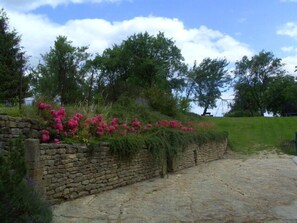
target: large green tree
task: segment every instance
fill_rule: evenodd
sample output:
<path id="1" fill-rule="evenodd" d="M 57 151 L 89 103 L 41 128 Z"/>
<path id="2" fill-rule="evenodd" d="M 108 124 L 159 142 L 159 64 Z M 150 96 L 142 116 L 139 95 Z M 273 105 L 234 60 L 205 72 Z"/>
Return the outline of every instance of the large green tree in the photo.
<path id="1" fill-rule="evenodd" d="M 206 114 L 208 109 L 216 107 L 216 101 L 221 95 L 222 91 L 227 87 L 231 80 L 230 75 L 228 75 L 228 70 L 226 69 L 228 62 L 224 59 L 217 59 L 205 58 L 197 67 L 196 62 L 191 70 L 188 73 L 188 78 L 186 92 L 186 97 L 187 99 L 191 98 L 192 101 L 196 102 L 199 106 L 204 108 L 202 115 Z"/>
<path id="2" fill-rule="evenodd" d="M 275 57 L 272 52 L 261 51 L 259 54 L 255 55 L 250 59 L 245 55 L 240 61 L 236 62 L 234 74 L 236 79 L 235 90 L 235 102 L 232 108 L 232 111 L 238 110 L 245 111 L 252 113 L 255 111 L 263 116 L 266 109 L 265 104 L 264 98 L 264 94 L 266 90 L 271 77 L 284 74 L 283 65 L 280 58 Z"/>
<path id="3" fill-rule="evenodd" d="M 21 102 L 23 98 L 28 90 L 28 77 L 25 77 L 24 74 L 27 60 L 25 56 L 23 49 L 20 44 L 21 38 L 15 30 L 10 30 L 8 22 L 8 18 L 4 10 L 2 8 L 0 11 L 0 81 L 0 102 L 6 102 L 4 101 L 12 102 L 16 100 Z"/>
<path id="4" fill-rule="evenodd" d="M 37 67 L 34 72 L 35 90 L 37 95 L 45 96 L 51 99 L 59 96 L 62 104 L 66 104 L 73 103 L 87 99 L 86 84 L 86 72 L 85 65 L 90 55 L 87 52 L 88 47 L 74 47 L 71 41 L 67 40 L 67 37 L 63 36 L 58 36 L 54 42 L 54 46 L 50 48 L 50 51 L 42 56 L 42 62 Z"/>
<path id="5" fill-rule="evenodd" d="M 182 56 L 180 51 L 172 40 L 165 37 L 163 33 L 160 33 L 155 36 L 150 35 L 146 32 L 133 35 L 119 45 L 114 45 L 110 48 L 106 49 L 102 54 L 97 56 L 94 60 L 100 75 L 100 80 L 98 85 L 101 89 L 101 92 L 105 93 L 109 100 L 114 101 L 118 99 L 121 94 L 125 93 L 131 96 L 136 96 L 147 89 L 156 87 L 170 93 L 172 89 L 177 89 L 181 81 L 181 75 L 185 69 Z"/>
<path id="6" fill-rule="evenodd" d="M 285 76 L 279 76 L 272 78 L 266 90 L 265 95 L 265 104 L 266 102 L 267 111 L 271 112 L 275 115 L 287 116 L 293 113 L 296 114 L 297 112 L 297 84 L 294 77 L 292 76 L 287 75 Z"/>

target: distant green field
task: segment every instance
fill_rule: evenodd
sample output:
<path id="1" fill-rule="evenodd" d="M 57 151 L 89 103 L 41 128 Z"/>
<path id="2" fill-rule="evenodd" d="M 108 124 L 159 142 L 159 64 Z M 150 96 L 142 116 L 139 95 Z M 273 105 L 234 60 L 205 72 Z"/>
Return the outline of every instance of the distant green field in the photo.
<path id="1" fill-rule="evenodd" d="M 295 139 L 295 132 L 297 132 L 297 117 L 255 117 L 231 118 L 225 117 L 221 118 L 217 117 L 206 118 L 213 122 L 220 130 L 229 132 L 229 142 L 231 149 L 235 151 L 249 154 L 257 151 L 264 150 L 273 150 L 277 148 L 289 149 L 291 154 L 295 152 L 295 147 L 292 148 L 293 142 Z M 287 144 L 290 140 L 291 142 L 290 148 L 283 148 L 288 146 Z"/>

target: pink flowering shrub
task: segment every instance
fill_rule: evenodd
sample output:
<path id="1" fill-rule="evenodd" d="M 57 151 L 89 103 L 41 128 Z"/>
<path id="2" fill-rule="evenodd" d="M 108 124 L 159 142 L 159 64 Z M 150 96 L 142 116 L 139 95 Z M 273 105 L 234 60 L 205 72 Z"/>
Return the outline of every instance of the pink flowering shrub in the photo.
<path id="1" fill-rule="evenodd" d="M 102 114 L 89 118 L 85 118 L 82 114 L 76 113 L 71 117 L 67 119 L 67 114 L 64 108 L 62 107 L 56 110 L 49 111 L 53 106 L 43 103 L 38 103 L 38 109 L 49 112 L 51 118 L 47 122 L 47 128 L 41 131 L 41 142 L 52 142 L 59 143 L 61 139 L 66 137 L 76 139 L 88 139 L 92 137 L 99 137 L 117 135 L 121 136 L 125 136 L 128 134 L 143 134 L 147 132 L 156 130 L 162 128 L 169 128 L 184 132 L 189 132 L 193 131 L 192 125 L 184 125 L 180 122 L 176 120 L 162 120 L 157 122 L 153 124 L 148 124 L 144 125 L 138 119 L 134 119 L 131 123 L 124 123 L 120 122 L 118 118 L 114 118 L 110 121 L 105 121 Z"/>
<path id="2" fill-rule="evenodd" d="M 44 103 L 39 103 L 38 105 L 38 109 L 43 110 L 51 109 L 52 107 L 52 105 Z"/>

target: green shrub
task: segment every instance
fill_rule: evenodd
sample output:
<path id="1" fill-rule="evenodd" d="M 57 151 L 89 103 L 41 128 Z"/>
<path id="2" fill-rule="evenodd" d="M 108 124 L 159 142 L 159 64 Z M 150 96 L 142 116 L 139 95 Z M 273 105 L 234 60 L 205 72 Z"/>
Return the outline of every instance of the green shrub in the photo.
<path id="1" fill-rule="evenodd" d="M 178 109 L 177 108 L 177 102 L 171 94 L 157 87 L 150 87 L 146 92 L 146 96 L 148 99 L 150 105 L 153 109 L 158 111 L 165 115 L 171 116 L 172 117 L 176 115 Z"/>
<path id="2" fill-rule="evenodd" d="M 45 202 L 40 199 L 38 195 L 35 191 L 33 187 L 34 182 L 29 179 L 25 179 L 26 171 L 25 163 L 24 158 L 24 149 L 22 144 L 19 139 L 13 146 L 11 143 L 9 153 L 5 155 L 0 153 L 0 223 L 12 223 L 10 222 L 19 223 L 30 222 L 39 223 L 44 223 L 51 222 L 52 218 L 52 213 L 49 207 Z"/>

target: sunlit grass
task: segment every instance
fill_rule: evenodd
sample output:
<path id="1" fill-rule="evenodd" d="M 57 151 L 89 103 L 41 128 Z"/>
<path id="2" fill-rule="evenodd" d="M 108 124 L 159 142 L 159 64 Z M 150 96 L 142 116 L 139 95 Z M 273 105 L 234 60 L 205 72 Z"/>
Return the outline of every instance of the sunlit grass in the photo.
<path id="1" fill-rule="evenodd" d="M 272 150 L 279 149 L 281 144 L 286 141 L 290 141 L 294 140 L 297 129 L 297 117 L 249 117 L 237 118 L 225 117 L 221 118 L 213 117 L 211 118 L 206 118 L 207 120 L 212 122 L 216 125 L 219 130 L 226 131 L 229 133 L 229 143 L 232 150 L 239 152 L 248 154 L 262 150 Z"/>

